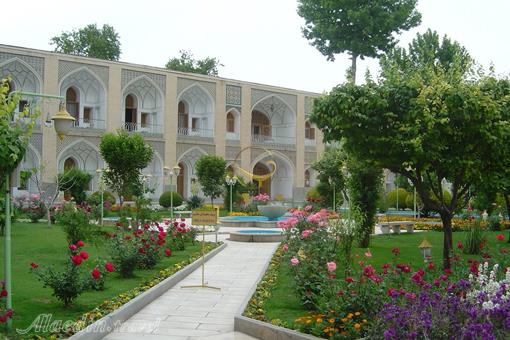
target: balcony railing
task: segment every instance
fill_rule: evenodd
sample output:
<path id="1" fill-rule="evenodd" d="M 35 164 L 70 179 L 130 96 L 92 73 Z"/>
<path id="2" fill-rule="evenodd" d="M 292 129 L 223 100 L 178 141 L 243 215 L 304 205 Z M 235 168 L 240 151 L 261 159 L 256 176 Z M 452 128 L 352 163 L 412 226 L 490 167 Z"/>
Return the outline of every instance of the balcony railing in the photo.
<path id="1" fill-rule="evenodd" d="M 226 135 L 226 139 L 229 140 L 239 140 L 240 138 L 239 133 L 233 132 L 227 132 Z"/>
<path id="2" fill-rule="evenodd" d="M 254 144 L 277 148 L 295 148 L 295 141 L 296 141 L 294 137 L 276 136 L 271 136 L 256 134 L 252 134 L 252 143 Z"/>
<path id="3" fill-rule="evenodd" d="M 129 122 L 125 122 L 123 126 L 123 129 L 127 131 L 134 132 L 138 132 L 144 134 L 161 134 L 163 133 L 163 129 L 161 125 L 151 124 L 145 124 Z"/>
<path id="4" fill-rule="evenodd" d="M 77 128 L 84 128 L 99 129 L 104 130 L 105 128 L 105 122 L 104 120 L 96 119 L 78 119 L 74 121 L 74 127 Z"/>
<path id="5" fill-rule="evenodd" d="M 316 141 L 315 139 L 311 139 L 305 138 L 305 146 L 316 146 Z"/>
<path id="6" fill-rule="evenodd" d="M 208 138 L 212 138 L 213 136 L 213 130 L 211 129 L 202 129 L 192 128 L 178 127 L 178 135 L 180 136 L 201 137 Z"/>

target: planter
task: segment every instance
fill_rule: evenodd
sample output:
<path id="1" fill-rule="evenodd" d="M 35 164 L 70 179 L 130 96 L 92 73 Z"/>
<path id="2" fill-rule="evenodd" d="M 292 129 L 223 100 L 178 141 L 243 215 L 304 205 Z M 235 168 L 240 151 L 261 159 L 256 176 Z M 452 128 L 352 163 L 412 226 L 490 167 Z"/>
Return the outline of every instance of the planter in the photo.
<path id="1" fill-rule="evenodd" d="M 287 211 L 287 208 L 282 205 L 258 205 L 257 208 L 260 213 L 264 216 L 268 218 L 268 220 L 273 221 L 277 220 L 278 218 L 283 216 Z"/>

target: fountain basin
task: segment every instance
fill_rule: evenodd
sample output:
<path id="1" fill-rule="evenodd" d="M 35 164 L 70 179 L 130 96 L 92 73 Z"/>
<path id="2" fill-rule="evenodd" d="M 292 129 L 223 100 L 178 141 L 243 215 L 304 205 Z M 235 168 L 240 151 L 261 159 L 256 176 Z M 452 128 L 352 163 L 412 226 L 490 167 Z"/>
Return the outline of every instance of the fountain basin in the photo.
<path id="1" fill-rule="evenodd" d="M 283 221 L 287 219 L 287 217 L 281 217 L 274 220 L 270 220 L 264 216 L 231 216 L 227 217 L 220 218 L 220 222 L 223 227 L 248 228 L 277 228 L 277 221 Z"/>
<path id="2" fill-rule="evenodd" d="M 281 231 L 273 230 L 251 230 L 238 230 L 230 233 L 230 240 L 240 242 L 279 242 L 283 241 L 285 237 Z"/>
<path id="3" fill-rule="evenodd" d="M 282 205 L 260 205 L 256 207 L 260 213 L 271 221 L 276 220 L 287 212 L 288 208 Z"/>

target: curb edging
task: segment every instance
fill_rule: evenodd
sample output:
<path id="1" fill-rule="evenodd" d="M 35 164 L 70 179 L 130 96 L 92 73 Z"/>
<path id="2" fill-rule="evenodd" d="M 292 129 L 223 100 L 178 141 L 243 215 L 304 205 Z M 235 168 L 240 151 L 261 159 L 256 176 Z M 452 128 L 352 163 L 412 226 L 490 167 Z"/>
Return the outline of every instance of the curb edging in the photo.
<path id="1" fill-rule="evenodd" d="M 98 320 L 72 336 L 68 339 L 81 340 L 97 340 L 101 339 L 113 331 L 115 328 L 145 307 L 201 266 L 202 259 L 200 258 L 193 262 L 156 285 L 126 303 L 111 313 Z M 226 242 L 220 246 L 212 250 L 204 256 L 206 262 L 228 246 Z"/>

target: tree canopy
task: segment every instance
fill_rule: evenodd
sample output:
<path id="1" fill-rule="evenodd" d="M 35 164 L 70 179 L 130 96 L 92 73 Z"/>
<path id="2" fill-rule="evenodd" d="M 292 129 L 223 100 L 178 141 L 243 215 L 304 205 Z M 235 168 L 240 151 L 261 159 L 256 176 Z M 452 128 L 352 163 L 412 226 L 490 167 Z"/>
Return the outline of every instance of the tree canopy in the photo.
<path id="1" fill-rule="evenodd" d="M 165 67 L 171 70 L 185 72 L 201 74 L 205 75 L 218 76 L 218 66 L 223 66 L 217 58 L 207 57 L 203 59 L 195 59 L 190 51 L 182 50 L 178 52 L 182 55 L 179 57 L 170 58 Z"/>
<path id="2" fill-rule="evenodd" d="M 366 85 L 356 86 L 351 83 L 338 86 L 328 95 L 321 98 L 317 101 L 310 119 L 322 129 L 326 140 L 341 140 L 346 150 L 360 159 L 370 161 L 395 173 L 399 173 L 411 180 L 426 207 L 439 213 L 442 219 L 445 234 L 443 254 L 445 267 L 450 267 L 449 256 L 452 245 L 451 220 L 460 203 L 466 201 L 469 186 L 480 181 L 484 175 L 493 171 L 491 167 L 499 162 L 501 144 L 509 142 L 510 130 L 509 120 L 504 120 L 504 112 L 507 98 L 496 93 L 485 86 L 494 79 L 485 75 L 475 78 L 469 76 L 470 67 L 460 62 L 467 55 L 464 49 L 444 38 L 441 43 L 436 33 L 428 32 L 423 36 L 417 36 L 406 53 L 390 52 L 382 62 L 382 76 L 379 82 L 369 81 Z M 443 193 L 444 179 L 451 184 L 451 200 L 447 199 Z M 440 53 L 445 47 L 449 50 L 448 54 Z M 430 43 L 421 44 L 424 39 Z"/>
<path id="3" fill-rule="evenodd" d="M 104 24 L 102 28 L 98 28 L 96 24 L 90 24 L 82 28 L 62 33 L 58 36 L 51 38 L 50 44 L 55 45 L 55 52 L 91 57 L 108 60 L 119 60 L 121 52 L 120 47 L 119 35 L 111 25 Z"/>
<path id="4" fill-rule="evenodd" d="M 416 9 L 417 0 L 360 0 L 356 1 L 348 0 L 298 0 L 298 14 L 305 19 L 305 25 L 302 29 L 304 36 L 329 60 L 335 60 L 335 54 L 348 52 L 352 60 L 352 79 L 356 79 L 356 61 L 358 57 L 376 57 L 394 47 L 397 41 L 395 36 L 403 31 L 416 26 L 421 23 L 421 15 Z"/>
<path id="5" fill-rule="evenodd" d="M 104 134 L 101 140 L 100 147 L 100 151 L 102 158 L 107 162 L 108 170 L 104 174 L 105 182 L 112 190 L 116 192 L 121 199 L 122 204 L 122 196 L 130 194 L 137 188 L 141 188 L 141 172 L 152 161 L 154 153 L 153 149 L 150 145 L 146 143 L 142 135 L 136 133 L 130 134 L 126 131 L 118 129 L 117 134 L 111 133 Z"/>
<path id="6" fill-rule="evenodd" d="M 213 204 L 213 200 L 223 194 L 226 171 L 226 161 L 221 157 L 214 155 L 203 155 L 197 162 L 195 166 L 197 177 L 202 188 L 203 194 L 211 198 L 211 205 Z"/>

